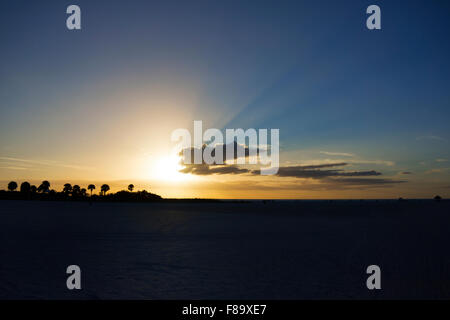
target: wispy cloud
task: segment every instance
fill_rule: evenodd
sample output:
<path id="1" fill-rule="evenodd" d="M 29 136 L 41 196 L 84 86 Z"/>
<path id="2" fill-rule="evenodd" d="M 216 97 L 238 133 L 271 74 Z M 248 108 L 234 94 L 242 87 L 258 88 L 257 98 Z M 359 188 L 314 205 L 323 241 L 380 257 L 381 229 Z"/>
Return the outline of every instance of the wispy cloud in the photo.
<path id="1" fill-rule="evenodd" d="M 445 172 L 450 168 L 434 168 L 436 169 L 431 169 L 425 172 L 425 174 L 441 173 Z"/>
<path id="2" fill-rule="evenodd" d="M 27 164 L 35 165 L 40 166 L 59 167 L 80 170 L 91 170 L 95 169 L 95 168 L 83 166 L 72 164 L 63 163 L 55 161 L 49 160 L 43 160 L 27 159 L 11 157 L 5 157 L 1 156 L 0 161 L 4 161 L 16 163 Z M 10 167 L 14 167 L 16 166 L 12 166 Z"/>
<path id="3" fill-rule="evenodd" d="M 408 181 L 401 180 L 397 180 L 378 178 L 373 179 L 365 178 L 342 178 L 338 179 L 334 179 L 332 180 L 341 184 L 358 186 L 379 185 L 385 185 L 403 183 L 407 182 Z"/>
<path id="4" fill-rule="evenodd" d="M 355 160 L 349 160 L 346 162 L 353 164 L 366 164 L 379 165 L 390 166 L 394 166 L 395 164 L 395 162 L 394 161 L 386 160 L 369 160 L 357 159 Z"/>
<path id="5" fill-rule="evenodd" d="M 28 170 L 29 168 L 24 167 L 10 166 L 0 166 L 1 169 L 16 170 Z"/>
<path id="6" fill-rule="evenodd" d="M 423 135 L 425 136 L 420 136 L 415 139 L 420 141 L 423 140 L 429 140 L 440 141 L 444 141 L 445 139 L 439 136 L 435 135 Z"/>
<path id="7" fill-rule="evenodd" d="M 338 152 L 332 152 L 324 151 L 320 151 L 319 153 L 331 156 L 339 156 L 350 157 L 354 157 L 355 155 L 350 153 Z"/>
<path id="8" fill-rule="evenodd" d="M 310 160 L 307 162 L 315 164 L 329 163 L 344 162 L 348 164 L 356 164 L 354 165 L 361 164 L 377 165 L 390 166 L 394 166 L 395 162 L 394 161 L 386 160 L 376 160 L 356 159 L 319 159 L 315 160 Z"/>

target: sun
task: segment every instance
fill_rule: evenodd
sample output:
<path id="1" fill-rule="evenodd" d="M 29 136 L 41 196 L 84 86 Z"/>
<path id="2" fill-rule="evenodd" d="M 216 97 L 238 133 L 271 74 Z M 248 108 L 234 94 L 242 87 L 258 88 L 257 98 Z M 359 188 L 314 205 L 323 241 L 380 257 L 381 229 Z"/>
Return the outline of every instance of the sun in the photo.
<path id="1" fill-rule="evenodd" d="M 167 181 L 182 181 L 190 179 L 191 175 L 179 172 L 183 167 L 180 162 L 181 157 L 177 155 L 170 155 L 166 156 L 158 157 L 155 161 L 153 165 L 152 172 L 152 176 L 157 179 Z"/>

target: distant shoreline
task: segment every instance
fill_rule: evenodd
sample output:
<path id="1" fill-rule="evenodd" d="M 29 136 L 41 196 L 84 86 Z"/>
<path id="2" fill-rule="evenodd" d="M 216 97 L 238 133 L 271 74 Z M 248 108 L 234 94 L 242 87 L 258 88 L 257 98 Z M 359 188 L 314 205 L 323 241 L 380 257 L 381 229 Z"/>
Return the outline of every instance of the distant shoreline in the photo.
<path id="1" fill-rule="evenodd" d="M 165 199 L 158 195 L 147 192 L 135 192 L 121 191 L 114 193 L 103 195 L 79 195 L 67 194 L 63 192 L 55 192 L 37 193 L 0 190 L 0 200 L 11 200 L 34 201 L 52 201 L 75 202 L 127 202 L 140 203 L 163 202 L 221 202 L 221 200 L 217 199 L 187 198 L 182 198 L 178 199 L 172 198 Z M 244 200 L 235 200 L 238 202 L 242 202 Z"/>
<path id="2" fill-rule="evenodd" d="M 429 199 L 419 198 L 404 199 L 402 198 L 396 199 L 392 198 L 388 199 L 225 199 L 203 198 L 164 198 L 156 194 L 145 192 L 134 192 L 122 191 L 105 195 L 76 195 L 66 194 L 62 192 L 34 193 L 25 193 L 17 191 L 10 191 L 0 190 L 0 200 L 38 201 L 51 201 L 74 202 L 108 202 L 137 203 L 180 203 L 184 202 L 195 203 L 251 203 L 260 202 L 264 204 L 268 204 L 276 202 L 292 202 L 315 203 L 348 203 L 371 202 L 375 203 L 380 202 L 421 202 L 426 201 L 441 202 L 447 202 L 449 199 L 433 198 Z"/>

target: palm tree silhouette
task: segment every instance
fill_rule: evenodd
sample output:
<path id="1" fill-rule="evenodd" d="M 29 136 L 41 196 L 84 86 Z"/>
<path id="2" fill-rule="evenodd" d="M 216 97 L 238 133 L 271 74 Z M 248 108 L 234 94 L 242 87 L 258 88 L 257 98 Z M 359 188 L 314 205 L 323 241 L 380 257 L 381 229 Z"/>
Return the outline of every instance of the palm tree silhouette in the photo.
<path id="1" fill-rule="evenodd" d="M 135 185 L 131 184 L 129 185 L 128 186 L 128 190 L 131 192 L 133 192 L 134 186 Z"/>
<path id="2" fill-rule="evenodd" d="M 84 188 L 82 188 L 81 191 L 80 190 L 82 196 L 85 197 L 86 195 L 86 191 L 88 191 Z"/>
<path id="3" fill-rule="evenodd" d="M 39 187 L 38 190 L 40 192 L 48 192 L 50 188 L 50 183 L 47 181 L 43 181 Z"/>
<path id="4" fill-rule="evenodd" d="M 16 190 L 18 186 L 16 182 L 12 181 L 8 183 L 8 190 L 12 192 L 12 191 Z"/>
<path id="5" fill-rule="evenodd" d="M 91 184 L 90 184 L 87 189 L 88 189 L 91 191 L 91 195 L 92 197 L 92 193 L 94 189 L 96 189 L 95 185 Z"/>
<path id="6" fill-rule="evenodd" d="M 106 192 L 110 190 L 110 188 L 107 184 L 103 184 L 101 187 L 101 191 L 103 192 L 103 195 L 106 195 Z"/>
<path id="7" fill-rule="evenodd" d="M 20 187 L 20 192 L 23 193 L 29 193 L 31 189 L 31 187 L 30 183 L 26 182 L 23 182 Z"/>
<path id="8" fill-rule="evenodd" d="M 66 183 L 65 185 L 64 183 L 63 191 L 66 195 L 72 192 L 72 187 L 70 183 Z"/>
<path id="9" fill-rule="evenodd" d="M 32 193 L 36 193 L 37 191 L 37 187 L 34 185 L 33 184 L 30 188 L 30 190 Z"/>
<path id="10" fill-rule="evenodd" d="M 80 194 L 81 190 L 80 186 L 78 185 L 74 185 L 72 189 L 72 195 L 76 195 L 75 196 Z"/>

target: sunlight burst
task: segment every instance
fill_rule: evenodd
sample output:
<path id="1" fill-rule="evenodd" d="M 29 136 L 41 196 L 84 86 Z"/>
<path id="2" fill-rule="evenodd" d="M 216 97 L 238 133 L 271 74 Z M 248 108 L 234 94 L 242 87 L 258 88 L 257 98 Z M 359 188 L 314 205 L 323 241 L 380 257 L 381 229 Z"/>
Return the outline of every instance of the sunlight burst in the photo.
<path id="1" fill-rule="evenodd" d="M 183 168 L 182 164 L 180 163 L 181 157 L 177 155 L 168 155 L 170 156 L 165 156 L 157 158 L 154 164 L 153 170 L 153 177 L 161 180 L 170 181 L 180 181 L 187 180 L 192 176 L 178 171 Z"/>

